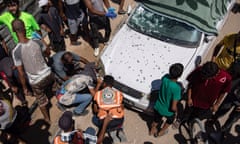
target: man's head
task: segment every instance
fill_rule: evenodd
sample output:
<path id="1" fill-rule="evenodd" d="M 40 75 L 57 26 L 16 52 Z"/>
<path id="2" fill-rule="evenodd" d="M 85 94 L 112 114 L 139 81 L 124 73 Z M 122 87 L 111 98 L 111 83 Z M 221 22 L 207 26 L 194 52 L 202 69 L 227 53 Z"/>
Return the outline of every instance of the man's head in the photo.
<path id="1" fill-rule="evenodd" d="M 14 21 L 13 19 L 12 25 L 13 31 L 17 33 L 27 34 L 26 33 L 25 26 L 23 21 L 19 19 L 15 19 Z"/>
<path id="2" fill-rule="evenodd" d="M 180 77 L 182 75 L 184 67 L 183 65 L 179 63 L 174 63 L 176 64 L 172 64 L 169 69 L 169 74 L 171 79 L 176 79 Z"/>
<path id="3" fill-rule="evenodd" d="M 65 132 L 68 132 L 73 130 L 74 124 L 74 120 L 72 119 L 73 115 L 72 112 L 68 111 L 65 111 L 60 118 L 58 122 L 59 127 Z"/>
<path id="4" fill-rule="evenodd" d="M 39 3 L 39 7 L 43 9 L 43 11 L 48 11 L 49 6 L 51 2 L 52 1 L 46 0 L 39 0 L 38 5 Z"/>
<path id="5" fill-rule="evenodd" d="M 108 75 L 106 75 L 106 77 L 105 75 L 103 79 L 104 85 L 105 87 L 110 86 L 108 87 L 112 87 L 114 83 L 114 78 L 112 76 Z"/>
<path id="6" fill-rule="evenodd" d="M 20 13 L 19 8 L 19 0 L 5 0 L 4 3 L 5 3 L 7 7 L 9 12 L 15 17 L 19 17 Z"/>
<path id="7" fill-rule="evenodd" d="M 210 61 L 208 62 L 207 62 L 202 66 L 201 71 L 201 75 L 203 79 L 208 79 L 213 77 L 216 76 L 219 70 L 219 68 L 217 64 L 214 62 Z"/>
<path id="8" fill-rule="evenodd" d="M 71 52 L 65 52 L 61 58 L 61 59 L 64 65 L 65 64 L 72 64 L 73 60 L 73 56 Z"/>

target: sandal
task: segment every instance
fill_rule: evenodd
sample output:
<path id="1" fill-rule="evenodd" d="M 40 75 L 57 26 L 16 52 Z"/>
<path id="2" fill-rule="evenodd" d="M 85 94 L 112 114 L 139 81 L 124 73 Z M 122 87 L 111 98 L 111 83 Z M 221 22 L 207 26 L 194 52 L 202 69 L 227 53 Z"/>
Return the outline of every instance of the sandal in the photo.
<path id="1" fill-rule="evenodd" d="M 126 11 L 122 10 L 119 10 L 118 13 L 120 15 L 126 14 Z"/>
<path id="2" fill-rule="evenodd" d="M 152 127 L 149 132 L 149 136 L 154 135 L 156 132 L 157 134 L 157 128 L 156 127 Z"/>

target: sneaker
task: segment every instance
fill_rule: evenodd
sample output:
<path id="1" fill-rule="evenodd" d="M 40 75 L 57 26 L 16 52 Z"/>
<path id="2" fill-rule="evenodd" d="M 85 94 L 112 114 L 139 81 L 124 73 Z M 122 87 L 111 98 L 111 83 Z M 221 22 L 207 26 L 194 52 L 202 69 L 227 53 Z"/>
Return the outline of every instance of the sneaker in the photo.
<path id="1" fill-rule="evenodd" d="M 94 51 L 94 55 L 96 58 L 99 54 L 99 50 L 101 50 L 99 48 L 95 48 Z"/>

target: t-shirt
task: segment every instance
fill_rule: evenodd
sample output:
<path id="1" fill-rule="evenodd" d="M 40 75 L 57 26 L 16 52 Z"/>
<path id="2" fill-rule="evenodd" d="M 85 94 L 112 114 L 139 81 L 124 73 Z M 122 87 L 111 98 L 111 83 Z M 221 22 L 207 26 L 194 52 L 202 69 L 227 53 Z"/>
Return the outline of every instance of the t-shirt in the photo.
<path id="1" fill-rule="evenodd" d="M 192 91 L 192 95 L 191 97 L 193 102 L 193 106 L 199 108 L 205 109 L 209 109 L 213 104 L 218 97 L 223 93 L 229 92 L 231 88 L 231 77 L 227 72 L 223 70 L 219 70 L 218 74 L 215 76 L 206 80 L 202 79 L 201 76 L 201 67 L 199 67 L 190 74 L 187 78 L 188 81 L 191 86 Z"/>
<path id="2" fill-rule="evenodd" d="M 42 51 L 44 51 L 46 47 L 45 46 L 40 40 L 30 40 L 26 43 L 18 43 L 16 47 L 13 49 L 12 53 L 14 64 L 15 66 L 19 66 L 23 65 L 24 68 L 27 75 L 29 79 L 30 84 L 36 84 L 39 82 L 51 73 L 51 71 L 50 67 L 48 67 L 44 58 L 43 55 Z"/>
<path id="3" fill-rule="evenodd" d="M 231 64 L 234 60 L 234 42 L 238 34 L 230 34 L 232 35 L 225 36 L 223 40 L 219 43 L 223 45 L 223 48 L 221 52 L 216 59 L 216 62 L 220 68 L 225 69 L 225 70 L 229 68 Z M 240 58 L 240 43 L 237 43 L 236 50 L 237 57 Z"/>
<path id="4" fill-rule="evenodd" d="M 95 86 L 93 82 L 93 79 L 89 76 L 81 74 L 77 74 L 79 75 L 75 75 L 68 80 L 64 82 L 60 89 L 59 93 L 62 94 L 60 98 L 59 96 L 59 102 L 62 104 L 67 105 L 71 105 L 75 99 L 76 97 L 77 92 L 81 92 L 79 91 L 86 89 L 84 88 L 93 89 Z"/>
<path id="5" fill-rule="evenodd" d="M 93 8 L 99 11 L 104 12 L 105 10 L 104 9 L 104 5 L 103 0 L 91 0 L 91 5 L 92 3 Z M 94 16 L 95 15 L 90 13 L 92 12 L 89 12 L 90 16 Z"/>
<path id="6" fill-rule="evenodd" d="M 180 85 L 170 79 L 169 80 L 169 75 L 165 75 L 162 79 L 162 81 L 158 98 L 155 104 L 154 108 L 160 115 L 165 116 L 171 116 L 175 113 L 171 111 L 172 100 L 173 101 L 177 101 L 181 99 L 181 89 Z"/>
<path id="7" fill-rule="evenodd" d="M 32 37 L 32 33 L 35 31 L 36 31 L 40 30 L 39 26 L 36 21 L 34 17 L 31 14 L 21 11 L 19 18 L 20 19 L 24 22 L 26 31 L 26 34 L 27 38 L 31 38 Z M 15 18 L 10 12 L 5 12 L 1 15 L 0 16 L 0 24 L 5 24 L 8 28 L 12 36 L 15 43 L 18 43 L 18 40 L 15 32 L 13 32 L 12 25 L 12 23 Z"/>
<path id="8" fill-rule="evenodd" d="M 3 130 L 10 127 L 13 122 L 15 121 L 17 114 L 16 110 L 14 109 L 9 101 L 5 100 L 0 100 L 2 102 L 3 106 L 3 108 L 5 111 L 3 115 L 0 115 L 0 129 Z"/>
<path id="9" fill-rule="evenodd" d="M 67 75 L 67 73 L 65 73 L 69 70 L 65 67 L 64 66 L 64 65 L 61 60 L 61 57 L 64 55 L 65 51 L 60 51 L 62 52 L 59 52 L 52 56 L 53 63 L 51 67 L 52 67 L 53 71 L 59 76 L 62 78 L 66 77 Z M 77 54 L 72 53 L 73 57 L 73 60 L 76 61 L 80 61 L 80 56 L 76 55 Z"/>

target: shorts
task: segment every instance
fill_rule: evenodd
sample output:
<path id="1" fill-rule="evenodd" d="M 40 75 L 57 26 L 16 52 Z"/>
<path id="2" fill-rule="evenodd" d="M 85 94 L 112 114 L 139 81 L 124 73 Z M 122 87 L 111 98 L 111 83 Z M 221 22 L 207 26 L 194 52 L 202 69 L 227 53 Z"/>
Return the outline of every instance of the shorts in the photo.
<path id="1" fill-rule="evenodd" d="M 154 108 L 154 122 L 157 123 L 161 123 L 163 117 L 166 117 L 167 121 L 166 119 L 166 123 L 170 125 L 171 124 L 174 122 L 175 116 L 176 115 L 168 116 L 164 116 L 160 115 Z"/>
<path id="2" fill-rule="evenodd" d="M 48 103 L 48 98 L 46 94 L 47 92 L 48 89 L 49 91 L 49 87 L 52 91 L 52 86 L 54 83 L 55 82 L 54 75 L 52 72 L 51 74 L 46 77 L 42 80 L 36 84 L 31 85 L 32 89 L 34 93 L 34 96 L 36 96 L 36 99 L 38 103 L 39 107 L 43 107 L 47 105 Z"/>

